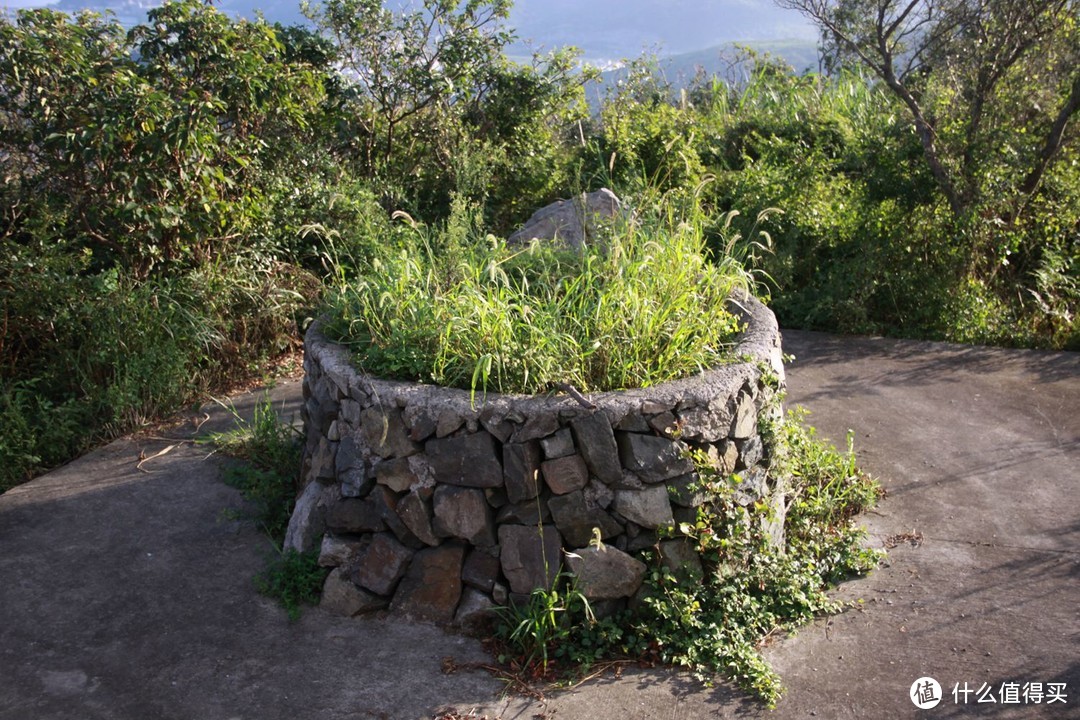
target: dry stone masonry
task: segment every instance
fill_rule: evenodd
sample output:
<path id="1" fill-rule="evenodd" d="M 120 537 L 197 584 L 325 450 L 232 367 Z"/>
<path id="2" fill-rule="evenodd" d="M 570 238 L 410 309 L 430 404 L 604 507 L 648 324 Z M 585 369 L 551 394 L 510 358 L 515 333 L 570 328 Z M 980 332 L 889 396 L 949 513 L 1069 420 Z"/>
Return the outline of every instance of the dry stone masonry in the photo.
<path id="1" fill-rule="evenodd" d="M 469 391 L 373 378 L 354 369 L 347 350 L 326 340 L 317 322 L 307 331 L 304 381 L 306 442 L 303 486 L 289 528 L 285 547 L 301 551 L 319 549 L 321 565 L 331 568 L 321 604 L 332 612 L 349 615 L 384 609 L 431 621 L 469 625 L 496 605 L 527 596 L 536 587 L 551 587 L 560 569 L 574 574 L 583 593 L 596 603 L 623 604 L 639 590 L 646 568 L 632 553 L 655 546 L 663 562 L 679 573 L 701 567 L 690 542 L 665 538 L 657 531 L 694 518 L 696 507 L 710 500 L 698 487 L 688 449 L 702 449 L 715 466 L 743 477 L 736 499 L 747 504 L 765 499 L 775 508 L 770 531 L 775 542 L 782 542 L 784 488 L 766 473 L 767 456 L 757 425 L 762 412 L 780 414 L 775 380 L 783 381 L 779 334 L 773 313 L 750 297 L 732 301 L 747 325 L 734 352 L 737 362 L 652 388 L 592 394 L 592 409 L 566 395 L 528 396 L 476 394 L 474 406 Z"/>

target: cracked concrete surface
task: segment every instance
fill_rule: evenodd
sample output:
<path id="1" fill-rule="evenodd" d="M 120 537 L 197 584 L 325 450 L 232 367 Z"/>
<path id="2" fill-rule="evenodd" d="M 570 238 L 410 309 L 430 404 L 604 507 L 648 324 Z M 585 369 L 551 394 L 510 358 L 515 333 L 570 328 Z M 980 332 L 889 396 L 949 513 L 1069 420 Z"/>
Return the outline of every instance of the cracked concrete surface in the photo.
<path id="1" fill-rule="evenodd" d="M 803 404 L 822 435 L 841 444 L 851 427 L 862 464 L 882 481 L 890 495 L 865 519 L 873 544 L 895 544 L 884 567 L 836 591 L 857 608 L 817 622 L 765 649 L 789 690 L 773 713 L 724 685 L 706 689 L 678 672 L 637 669 L 537 701 L 499 697 L 500 683 L 481 671 L 441 672 L 444 656 L 462 663 L 487 659 L 478 643 L 420 624 L 385 618 L 343 620 L 312 609 L 294 624 L 252 588 L 252 572 L 271 549 L 257 531 L 228 517 L 241 499 L 217 477 L 223 459 L 192 443 L 184 425 L 164 432 L 170 439 L 126 437 L 0 497 L 0 719 L 166 718 L 210 720 L 428 718 L 444 708 L 501 718 L 835 718 L 886 719 L 911 717 L 1080 718 L 1080 568 L 1080 359 L 1079 355 L 785 332 L 784 349 L 798 358 L 788 369 L 788 405 Z M 954 704 L 951 688 L 966 682 L 972 688 L 1015 682 L 1066 683 L 1066 704 Z M 907 697 L 913 680 L 931 675 L 943 685 L 944 702 L 933 710 L 918 711 Z M 299 384 L 283 383 L 272 391 L 286 415 L 299 410 Z M 209 429 L 229 426 L 229 414 L 217 410 Z M 249 413 L 257 395 L 237 397 L 238 409 Z M 171 451 L 138 466 L 139 460 L 171 445 Z"/>

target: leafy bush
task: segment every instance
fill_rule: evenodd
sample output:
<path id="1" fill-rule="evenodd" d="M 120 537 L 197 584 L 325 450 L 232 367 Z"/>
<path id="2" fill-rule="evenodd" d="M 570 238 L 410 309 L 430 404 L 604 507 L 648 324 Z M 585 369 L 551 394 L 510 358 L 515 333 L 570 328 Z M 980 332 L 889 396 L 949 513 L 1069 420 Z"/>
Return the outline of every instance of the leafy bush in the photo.
<path id="1" fill-rule="evenodd" d="M 238 489 L 249 505 L 249 510 L 239 516 L 249 518 L 257 524 L 273 543 L 275 554 L 267 559 L 265 567 L 256 576 L 255 583 L 259 592 L 280 602 L 291 620 L 298 619 L 302 605 L 317 603 L 328 571 L 318 565 L 318 550 L 306 553 L 281 549 L 295 502 L 302 455 L 302 438 L 296 427 L 277 416 L 269 397 L 265 397 L 257 403 L 250 423 L 236 415 L 237 427 L 229 432 L 212 435 L 204 439 L 242 461 L 225 467 L 223 472 L 224 482 Z"/>
<path id="2" fill-rule="evenodd" d="M 540 244 L 516 249 L 491 236 L 480 240 L 475 213 L 461 205 L 442 232 L 434 235 L 419 227 L 414 245 L 375 261 L 360 280 L 339 289 L 331 303 L 329 334 L 354 349 L 359 366 L 376 375 L 503 392 L 541 392 L 566 382 L 582 390 L 601 390 L 651 385 L 717 365 L 734 339 L 739 325 L 724 303 L 734 287 L 748 283 L 738 268 L 713 265 L 707 259 L 700 225 L 669 212 L 647 212 L 614 229 L 605 240 L 579 253 Z"/>
<path id="3" fill-rule="evenodd" d="M 289 619 L 294 621 L 300 618 L 301 605 L 312 605 L 318 602 L 325 579 L 330 571 L 318 565 L 318 550 L 300 554 L 294 550 L 286 550 L 270 561 L 267 566 L 256 578 L 256 585 L 259 592 L 280 602 L 285 609 Z"/>
<path id="4" fill-rule="evenodd" d="M 236 415 L 237 427 L 230 432 L 209 436 L 205 441 L 215 444 L 228 454 L 246 461 L 241 464 L 227 466 L 223 472 L 226 483 L 240 490 L 243 497 L 251 503 L 251 517 L 277 546 L 283 542 L 294 505 L 302 455 L 302 438 L 297 428 L 279 418 L 272 406 L 268 396 L 256 404 L 252 421 L 248 423 Z"/>
<path id="5" fill-rule="evenodd" d="M 554 672 L 573 675 L 604 659 L 624 657 L 656 660 L 683 666 L 706 683 L 721 674 L 772 705 L 782 694 L 781 680 L 757 651 L 762 642 L 779 631 L 791 630 L 820 614 L 840 611 L 841 606 L 826 595 L 830 585 L 851 575 L 865 573 L 877 565 L 881 553 L 863 547 L 864 533 L 853 524 L 853 515 L 873 505 L 880 493 L 876 484 L 856 468 L 850 446 L 846 455 L 820 443 L 798 414 L 789 414 L 787 420 L 768 430 L 772 473 L 787 483 L 786 545 L 779 550 L 769 543 L 763 523 L 773 510 L 763 502 L 746 506 L 735 499 L 739 475 L 722 476 L 705 461 L 697 462 L 700 481 L 712 501 L 699 507 L 696 521 L 671 529 L 692 540 L 703 561 L 704 576 L 667 570 L 652 554 L 645 557 L 651 566 L 642 603 L 624 614 L 597 621 L 584 599 L 577 599 L 572 589 L 537 590 L 527 606 L 504 611 L 498 634 L 507 655 L 519 672 L 546 679 Z"/>

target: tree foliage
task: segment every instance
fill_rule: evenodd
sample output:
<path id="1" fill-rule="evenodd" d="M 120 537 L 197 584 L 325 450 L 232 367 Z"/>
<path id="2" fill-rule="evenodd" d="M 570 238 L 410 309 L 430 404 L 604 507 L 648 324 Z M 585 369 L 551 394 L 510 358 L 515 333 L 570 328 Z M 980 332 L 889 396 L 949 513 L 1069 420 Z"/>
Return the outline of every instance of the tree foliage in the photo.
<path id="1" fill-rule="evenodd" d="M 1041 182 L 1047 169 L 1067 141 L 1075 141 L 1075 129 L 1067 136 L 1067 126 L 1080 107 L 1080 39 L 1077 35 L 1077 7 L 1074 0 L 778 0 L 781 5 L 801 11 L 821 28 L 824 50 L 835 65 L 854 62 L 872 71 L 905 106 L 919 136 L 927 165 L 953 213 L 960 217 L 992 200 L 998 219 L 1013 221 Z"/>
<path id="2" fill-rule="evenodd" d="M 160 263 L 210 261 L 243 237 L 258 201 L 257 168 L 272 138 L 301 130 L 322 92 L 309 68 L 285 62 L 283 50 L 272 29 L 262 23 L 233 22 L 208 5 L 189 0 L 150 10 L 148 22 L 125 34 L 116 22 L 85 12 L 69 22 L 67 16 L 47 10 L 20 13 L 17 23 L 0 24 L 0 72 L 7 90 L 0 95 L 0 144 L 9 212 L 2 236 L 17 241 L 61 242 L 91 252 L 98 267 L 116 263 L 145 278 Z"/>

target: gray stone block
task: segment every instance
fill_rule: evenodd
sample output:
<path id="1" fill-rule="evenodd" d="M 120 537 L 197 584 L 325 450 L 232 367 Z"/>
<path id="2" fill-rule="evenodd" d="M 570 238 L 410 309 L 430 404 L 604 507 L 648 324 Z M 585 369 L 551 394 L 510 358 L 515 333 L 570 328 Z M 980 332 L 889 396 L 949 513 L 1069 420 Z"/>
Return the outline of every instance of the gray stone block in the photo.
<path id="1" fill-rule="evenodd" d="M 461 437 L 428 440 L 425 446 L 426 453 L 434 474 L 436 482 L 468 487 L 499 487 L 503 485 L 503 468 L 497 456 L 494 439 L 487 432 L 479 432 Z"/>
<path id="2" fill-rule="evenodd" d="M 562 495 L 585 488 L 589 480 L 588 469 L 584 460 L 580 455 L 575 453 L 567 456 L 544 461 L 540 467 L 546 484 L 555 495 Z"/>
<path id="3" fill-rule="evenodd" d="M 314 549 L 325 531 L 327 506 L 337 497 L 335 488 L 312 481 L 306 486 L 297 499 L 287 530 L 283 545 L 284 549 L 303 553 Z"/>
<path id="4" fill-rule="evenodd" d="M 398 582 L 405 572 L 413 556 L 414 552 L 402 544 L 388 533 L 379 533 L 374 536 L 351 570 L 350 581 L 378 595 L 387 596 L 392 594 Z"/>
<path id="5" fill-rule="evenodd" d="M 523 443 L 511 443 L 503 446 L 503 468 L 505 485 L 508 501 L 512 503 L 518 503 L 535 498 L 539 494 L 540 488 L 538 474 L 542 457 L 539 444 L 535 440 Z"/>
<path id="6" fill-rule="evenodd" d="M 434 546 L 439 544 L 440 540 L 435 534 L 432 527 L 432 512 L 431 503 L 418 492 L 411 492 L 400 499 L 397 504 L 397 514 L 403 523 L 414 536 L 427 545 Z"/>
<path id="7" fill-rule="evenodd" d="M 434 622 L 448 623 L 452 621 L 462 593 L 461 574 L 465 551 L 464 547 L 453 544 L 445 544 L 438 547 L 427 548 L 416 553 L 390 604 L 390 610 L 418 619 Z"/>
<path id="8" fill-rule="evenodd" d="M 762 442 L 760 436 L 756 434 L 745 440 L 736 440 L 733 444 L 737 447 L 738 457 L 736 469 L 744 469 L 752 467 L 760 462 L 764 456 L 764 447 Z"/>
<path id="9" fill-rule="evenodd" d="M 536 588 L 551 589 L 561 567 L 562 561 L 561 551 L 562 538 L 554 525 L 535 526 L 503 525 L 498 530 L 501 568 L 510 585 L 511 592 L 529 594 Z"/>
<path id="10" fill-rule="evenodd" d="M 619 432 L 616 438 L 619 454 L 623 467 L 636 475 L 646 483 L 655 483 L 694 471 L 693 463 L 686 454 L 687 449 L 684 443 L 657 436 L 633 433 Z"/>
<path id="11" fill-rule="evenodd" d="M 753 399 L 747 392 L 741 392 L 739 397 L 736 413 L 731 426 L 730 437 L 734 439 L 747 439 L 757 433 L 757 413 Z"/>
<path id="12" fill-rule="evenodd" d="M 571 432 L 569 428 L 564 428 L 559 430 L 551 435 L 540 440 L 541 445 L 545 458 L 549 459 L 553 459 L 573 454 L 576 450 Z"/>
<path id="13" fill-rule="evenodd" d="M 699 582 L 703 576 L 703 569 L 701 561 L 692 542 L 685 539 L 673 539 L 659 542 L 659 555 L 662 565 L 683 582 Z"/>
<path id="14" fill-rule="evenodd" d="M 370 498 L 342 498 L 331 504 L 326 514 L 326 527 L 336 533 L 360 534 L 370 532 L 380 532 L 387 529 L 375 504 Z"/>
<path id="15" fill-rule="evenodd" d="M 485 593 L 471 587 L 464 587 L 461 598 L 454 616 L 454 625 L 473 630 L 478 630 L 494 621 L 496 617 L 493 612 L 495 604 L 490 596 Z"/>
<path id="16" fill-rule="evenodd" d="M 637 524 L 645 528 L 657 528 L 671 525 L 674 521 L 666 486 L 651 486 L 641 490 L 616 490 L 613 505 L 613 509 L 629 521 Z"/>
<path id="17" fill-rule="evenodd" d="M 521 427 L 516 430 L 511 438 L 511 442 L 518 443 L 541 439 L 553 434 L 559 430 L 559 425 L 557 413 L 553 412 L 539 412 L 529 417 Z"/>
<path id="18" fill-rule="evenodd" d="M 588 504 L 582 491 L 578 490 L 565 495 L 551 498 L 548 503 L 555 525 L 570 547 L 582 547 L 588 544 L 593 537 L 594 528 L 599 530 L 603 539 L 618 536 L 622 531 L 622 526 L 603 509 Z"/>
<path id="19" fill-rule="evenodd" d="M 433 501 L 434 517 L 432 527 L 436 535 L 443 537 L 452 537 L 464 540 L 473 545 L 482 547 L 494 545 L 496 541 L 492 512 L 481 489 L 441 485 L 436 488 Z"/>
<path id="20" fill-rule="evenodd" d="M 335 615 L 350 617 L 363 613 L 381 609 L 387 606 L 388 600 L 358 587 L 351 581 L 345 568 L 339 567 L 333 570 L 327 578 L 324 584 L 319 606 L 322 610 Z"/>
<path id="21" fill-rule="evenodd" d="M 594 412 L 574 419 L 570 423 L 577 448 L 584 459 L 591 473 L 606 483 L 614 483 L 620 480 L 622 472 L 619 461 L 618 450 L 612 428 L 603 412 Z"/>
<path id="22" fill-rule="evenodd" d="M 361 411 L 361 430 L 362 436 L 368 447 L 382 458 L 405 457 L 419 452 L 422 446 L 410 439 L 399 409 L 395 407 L 385 407 L 371 406 Z"/>
<path id="23" fill-rule="evenodd" d="M 632 597 L 641 585 L 646 571 L 646 564 L 611 546 L 602 543 L 599 547 L 590 546 L 567 553 L 567 564 L 576 579 L 576 588 L 590 600 L 610 600 Z"/>
<path id="24" fill-rule="evenodd" d="M 462 580 L 468 585 L 490 594 L 499 576 L 501 567 L 498 556 L 491 554 L 485 550 L 473 549 L 466 558 L 462 572 Z"/>

